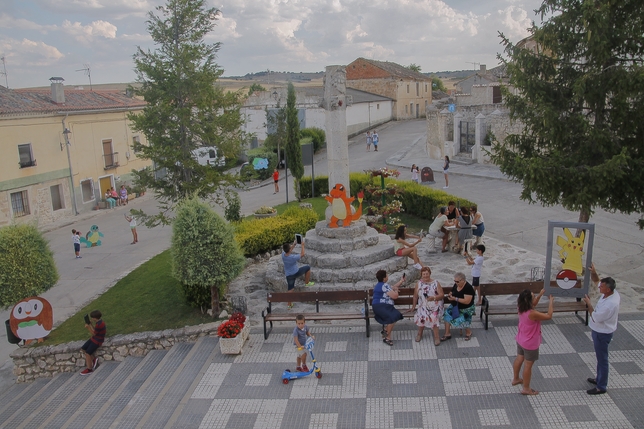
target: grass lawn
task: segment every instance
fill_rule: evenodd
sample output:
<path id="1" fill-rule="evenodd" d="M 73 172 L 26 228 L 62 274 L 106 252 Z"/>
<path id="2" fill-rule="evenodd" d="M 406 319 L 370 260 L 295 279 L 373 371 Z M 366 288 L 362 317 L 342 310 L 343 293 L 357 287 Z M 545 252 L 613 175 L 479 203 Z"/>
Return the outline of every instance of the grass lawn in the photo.
<path id="1" fill-rule="evenodd" d="M 50 333 L 43 345 L 57 344 L 90 338 L 84 326 L 83 316 L 95 309 L 101 310 L 106 325 L 108 336 L 146 331 L 155 331 L 212 322 L 212 318 L 190 307 L 186 304 L 178 281 L 171 276 L 171 258 L 170 251 L 166 250 L 140 266 L 118 282 L 106 292 Z"/>

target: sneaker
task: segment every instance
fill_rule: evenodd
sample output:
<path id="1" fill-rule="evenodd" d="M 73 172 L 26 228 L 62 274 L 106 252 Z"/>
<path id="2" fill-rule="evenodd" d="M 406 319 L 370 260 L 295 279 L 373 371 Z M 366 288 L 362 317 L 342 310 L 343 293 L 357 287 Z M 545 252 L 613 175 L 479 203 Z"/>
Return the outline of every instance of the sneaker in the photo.
<path id="1" fill-rule="evenodd" d="M 448 186 L 444 186 L 443 189 L 448 189 L 449 187 Z"/>
<path id="2" fill-rule="evenodd" d="M 315 283 L 311 281 L 311 282 L 306 283 L 305 285 L 306 287 L 310 287 L 314 285 L 315 285 Z"/>
<path id="3" fill-rule="evenodd" d="M 90 375 L 93 371 L 94 370 L 90 369 L 87 368 L 80 372 L 81 377 L 82 376 L 85 376 Z"/>
<path id="4" fill-rule="evenodd" d="M 98 358 L 94 358 L 93 361 L 93 365 L 92 369 L 94 370 L 98 367 L 99 363 L 98 362 Z"/>
<path id="5" fill-rule="evenodd" d="M 418 263 L 417 263 L 413 265 L 413 267 L 419 270 L 422 269 L 422 265 Z"/>
<path id="6" fill-rule="evenodd" d="M 302 371 L 307 372 L 309 372 L 309 367 L 308 369 L 307 365 L 302 365 Z"/>
<path id="7" fill-rule="evenodd" d="M 302 367 L 296 367 L 296 372 L 302 372 Z"/>

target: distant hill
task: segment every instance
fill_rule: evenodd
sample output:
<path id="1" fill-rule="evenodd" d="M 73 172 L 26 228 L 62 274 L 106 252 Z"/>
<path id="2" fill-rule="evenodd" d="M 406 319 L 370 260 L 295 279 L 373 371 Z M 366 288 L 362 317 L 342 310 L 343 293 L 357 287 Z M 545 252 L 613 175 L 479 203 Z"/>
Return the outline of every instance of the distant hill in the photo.
<path id="1" fill-rule="evenodd" d="M 429 77 L 437 77 L 443 79 L 463 79 L 468 77 L 476 73 L 476 70 L 462 70 L 458 71 L 447 71 L 433 72 L 421 73 Z"/>
<path id="2" fill-rule="evenodd" d="M 259 82 L 268 84 L 278 82 L 305 82 L 323 78 L 325 72 L 282 72 L 270 71 L 264 71 L 253 73 L 249 73 L 243 76 L 226 76 L 223 78 L 228 79 L 242 81 L 248 81 Z"/>

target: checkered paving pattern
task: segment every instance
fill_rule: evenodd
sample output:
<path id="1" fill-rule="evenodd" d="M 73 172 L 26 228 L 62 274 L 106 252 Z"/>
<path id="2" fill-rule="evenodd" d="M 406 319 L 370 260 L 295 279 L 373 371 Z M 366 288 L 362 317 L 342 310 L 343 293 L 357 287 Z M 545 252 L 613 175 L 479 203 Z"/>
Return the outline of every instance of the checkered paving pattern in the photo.
<path id="1" fill-rule="evenodd" d="M 585 394 L 591 386 L 585 379 L 593 376 L 596 363 L 589 331 L 575 316 L 564 316 L 542 324 L 543 339 L 539 360 L 534 364 L 531 387 L 541 392 L 533 397 L 520 395 L 521 386 L 511 386 L 512 363 L 516 355 L 516 318 L 494 318 L 495 325 L 485 332 L 478 320 L 473 325 L 473 338 L 466 342 L 457 329 L 452 331 L 452 339 L 434 347 L 432 332 L 426 330 L 422 342 L 415 342 L 416 328 L 410 320 L 400 321 L 393 330 L 394 347 L 382 343 L 379 326 L 373 326 L 370 338 L 366 338 L 364 327 L 308 323 L 316 340 L 314 353 L 322 372 L 321 379 L 311 376 L 282 383 L 281 376 L 285 369 L 294 370 L 295 365 L 290 326 L 283 325 L 274 329 L 267 341 L 256 327 L 240 355 L 222 355 L 217 351 L 174 427 L 186 427 L 185 422 L 199 422 L 199 428 L 308 428 L 313 429 L 358 428 L 496 428 L 509 427 L 560 428 L 644 428 L 644 419 L 639 398 L 644 396 L 644 316 L 629 315 L 622 320 L 610 347 L 609 394 L 593 396 Z"/>

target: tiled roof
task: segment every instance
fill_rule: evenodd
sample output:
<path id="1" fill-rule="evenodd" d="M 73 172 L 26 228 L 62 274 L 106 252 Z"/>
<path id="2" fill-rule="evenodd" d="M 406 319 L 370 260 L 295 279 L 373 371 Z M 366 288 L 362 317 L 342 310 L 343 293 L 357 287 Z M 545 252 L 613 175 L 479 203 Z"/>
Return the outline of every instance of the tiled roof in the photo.
<path id="1" fill-rule="evenodd" d="M 362 58 L 358 58 L 361 60 L 369 63 L 391 74 L 392 76 L 400 78 L 420 80 L 426 81 L 430 81 L 432 79 L 427 76 L 421 73 L 413 71 L 408 68 L 403 66 L 396 63 L 386 61 L 386 62 Z"/>
<path id="2" fill-rule="evenodd" d="M 124 108 L 140 108 L 146 105 L 146 101 L 130 97 L 118 90 L 95 90 L 97 91 L 70 89 L 64 88 L 65 103 L 57 104 L 52 99 L 50 89 L 8 89 L 0 86 L 0 115 L 23 113 L 42 113 L 89 110 L 102 110 Z"/>

